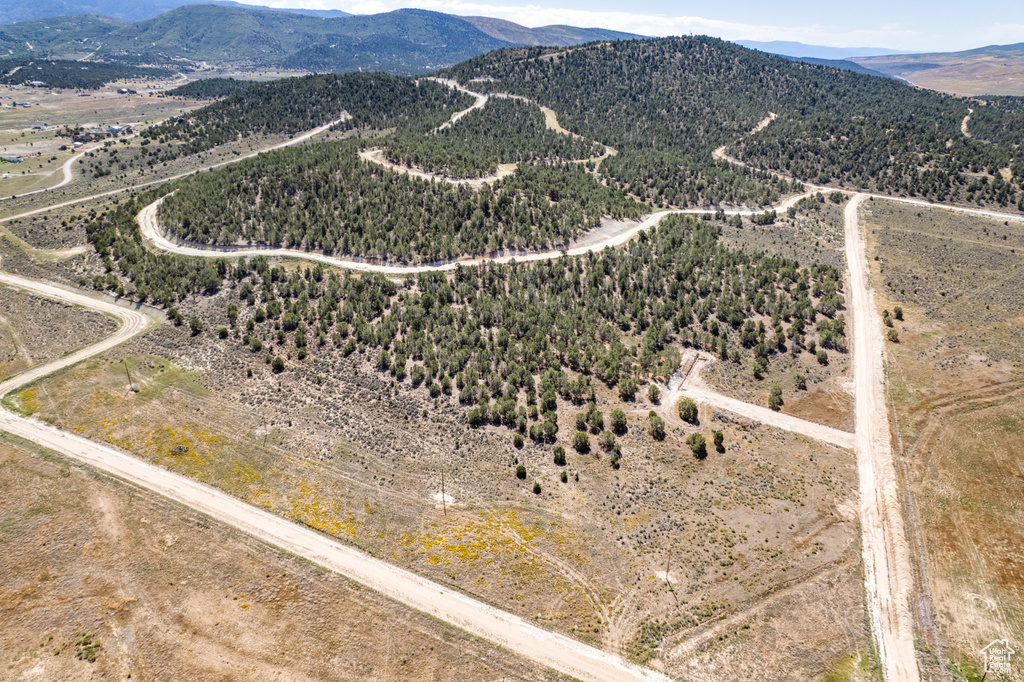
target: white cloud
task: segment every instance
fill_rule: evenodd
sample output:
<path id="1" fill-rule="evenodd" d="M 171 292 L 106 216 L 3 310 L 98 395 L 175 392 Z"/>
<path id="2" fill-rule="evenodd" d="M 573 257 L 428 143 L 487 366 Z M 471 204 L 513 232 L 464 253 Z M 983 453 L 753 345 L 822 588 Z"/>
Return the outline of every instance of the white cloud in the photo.
<path id="1" fill-rule="evenodd" d="M 971 39 L 971 44 L 977 46 L 984 46 L 996 44 L 1010 44 L 1024 42 L 1024 24 L 1005 24 L 998 23 L 973 30 L 968 34 Z"/>

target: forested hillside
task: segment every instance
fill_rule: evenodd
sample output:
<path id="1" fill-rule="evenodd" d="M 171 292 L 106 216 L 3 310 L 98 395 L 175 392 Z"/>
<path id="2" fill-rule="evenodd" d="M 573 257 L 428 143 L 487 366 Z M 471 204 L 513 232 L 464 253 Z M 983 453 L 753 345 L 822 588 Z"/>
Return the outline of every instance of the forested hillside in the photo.
<path id="1" fill-rule="evenodd" d="M 437 69 L 492 50 L 519 44 L 574 45 L 590 40 L 636 37 L 629 34 L 567 26 L 532 28 L 480 18 L 469 19 L 435 11 L 404 9 L 376 14 L 336 16 L 311 16 L 317 12 L 250 7 L 235 3 L 198 3 L 172 8 L 185 3 L 168 3 L 167 12 L 128 24 L 94 14 L 38 19 L 0 27 L 0 52 L 17 57 L 83 58 L 114 59 L 122 62 L 196 67 L 202 62 L 246 68 L 256 67 L 321 72 L 377 71 L 410 75 Z M 102 13 L 101 3 L 86 11 Z M 136 12 L 115 12 L 122 17 Z M 69 4 L 67 14 L 76 11 Z"/>
<path id="2" fill-rule="evenodd" d="M 144 131 L 142 135 L 152 140 L 180 142 L 177 148 L 179 154 L 197 153 L 232 140 L 254 134 L 281 134 L 294 135 L 344 117 L 336 126 L 340 129 L 366 128 L 385 129 L 403 126 L 411 130 L 426 131 L 446 120 L 452 112 L 469 106 L 472 98 L 429 80 L 416 81 L 404 77 L 376 73 L 372 74 L 322 74 L 255 84 L 239 89 L 224 99 L 190 113 L 187 118 L 173 119 Z"/>
<path id="3" fill-rule="evenodd" d="M 394 162 L 421 168 L 425 171 L 458 178 L 487 176 L 494 173 L 499 163 L 515 163 L 540 160 L 566 160 L 585 159 L 601 155 L 605 151 L 601 145 L 569 136 L 547 129 L 543 114 L 536 105 L 508 98 L 491 98 L 485 107 L 472 111 L 459 120 L 458 124 L 429 135 L 396 135 L 389 140 L 385 148 L 386 156 Z"/>
<path id="4" fill-rule="evenodd" d="M 148 68 L 115 63 L 89 62 L 88 63 L 66 60 L 0 59 L 0 83 L 11 85 L 21 85 L 36 81 L 41 81 L 51 88 L 97 89 L 110 82 L 125 79 L 167 79 L 175 77 L 175 71 L 161 68 Z"/>
<path id="5" fill-rule="evenodd" d="M 251 242 L 391 260 L 427 262 L 505 249 L 550 248 L 562 245 L 598 223 L 603 216 L 638 217 L 645 207 L 612 188 L 605 187 L 578 165 L 522 165 L 515 174 L 480 189 L 415 179 L 365 162 L 357 156 L 358 140 L 281 150 L 181 181 L 160 208 L 160 219 L 175 235 L 194 242 L 226 244 Z"/>
<path id="6" fill-rule="evenodd" d="M 973 102 L 968 132 L 976 139 L 1010 147 L 1019 147 L 1024 144 L 1024 97 L 986 97 L 983 105 Z M 1014 177 L 1024 177 L 1024 159 L 1018 154 L 1014 156 L 1018 166 L 1014 172 Z"/>
<path id="7" fill-rule="evenodd" d="M 241 80 L 232 78 L 207 78 L 189 82 L 172 89 L 165 91 L 164 95 L 203 100 L 223 98 L 246 86 L 251 85 L 252 81 Z"/>
<path id="8" fill-rule="evenodd" d="M 164 187 L 90 220 L 85 229 L 100 255 L 117 262 L 117 271 L 95 279 L 94 286 L 164 303 L 181 324 L 174 303 L 190 294 L 218 289 L 226 278 L 237 285 L 237 297 L 226 312 L 244 345 L 268 358 L 297 350 L 300 361 L 310 354 L 366 352 L 379 369 L 435 395 L 457 393 L 473 425 L 488 421 L 514 427 L 536 439 L 550 439 L 559 428 L 553 410 L 559 398 L 580 403 L 592 399 L 596 380 L 614 387 L 628 401 L 649 377 L 669 377 L 679 365 L 678 344 L 693 345 L 740 363 L 747 356 L 758 373 L 779 353 L 816 347 L 842 353 L 846 346 L 840 272 L 826 265 L 803 268 L 791 260 L 733 251 L 720 245 L 718 224 L 672 215 L 648 233 L 640 233 L 629 247 L 541 262 L 457 268 L 453 273 L 422 273 L 400 285 L 372 273 L 355 277 L 327 274 L 322 266 L 289 270 L 272 266 L 263 258 L 234 262 L 201 260 L 147 251 L 133 216 Z"/>
<path id="9" fill-rule="evenodd" d="M 1009 144 L 989 144 L 963 137 L 959 129 L 969 103 L 953 97 L 913 88 L 896 81 L 787 60 L 707 37 L 687 37 L 590 45 L 567 51 L 532 49 L 504 50 L 475 58 L 443 72 L 463 82 L 484 77 L 471 85 L 483 91 L 510 92 L 530 97 L 556 110 L 566 127 L 620 149 L 620 155 L 602 166 L 607 177 L 635 192 L 644 187 L 656 202 L 713 203 L 723 199 L 710 152 L 721 145 L 736 145 L 740 156 L 756 166 L 789 174 L 800 180 L 841 183 L 872 190 L 910 194 L 937 199 L 1007 203 L 1020 201 L 1021 174 L 1005 187 L 991 170 L 1011 167 L 1017 153 Z M 743 188 L 733 199 L 760 198 L 754 184 L 730 177 L 735 171 L 723 166 L 717 170 L 720 186 Z M 756 136 L 743 135 L 771 111 L 779 118 Z M 987 181 L 968 174 L 989 171 Z"/>

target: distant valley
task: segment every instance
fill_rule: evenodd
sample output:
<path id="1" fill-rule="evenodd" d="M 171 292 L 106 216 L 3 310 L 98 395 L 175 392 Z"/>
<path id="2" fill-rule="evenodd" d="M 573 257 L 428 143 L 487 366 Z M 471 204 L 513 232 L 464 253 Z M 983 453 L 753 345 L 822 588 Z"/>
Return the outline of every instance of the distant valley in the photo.
<path id="1" fill-rule="evenodd" d="M 852 57 L 852 61 L 862 66 L 906 81 L 921 87 L 959 95 L 1024 95 L 1024 42 L 1010 45 L 994 45 L 960 52 L 862 57 Z"/>

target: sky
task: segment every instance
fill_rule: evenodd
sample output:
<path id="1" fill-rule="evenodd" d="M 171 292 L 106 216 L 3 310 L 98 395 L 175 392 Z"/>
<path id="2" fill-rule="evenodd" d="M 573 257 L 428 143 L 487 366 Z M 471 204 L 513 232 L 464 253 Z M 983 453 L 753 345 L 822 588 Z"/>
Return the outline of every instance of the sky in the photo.
<path id="1" fill-rule="evenodd" d="M 1024 42 L 1024 0 L 986 0 L 978 4 L 956 0 L 862 0 L 840 3 L 833 0 L 727 0 L 720 2 L 653 0 L 640 3 L 615 0 L 265 0 L 247 0 L 253 4 L 314 9 L 338 9 L 357 14 L 369 14 L 410 7 L 463 15 L 493 16 L 531 27 L 554 24 L 607 28 L 652 36 L 705 34 L 732 40 L 784 40 L 839 47 L 878 47 L 909 51 L 955 51 L 988 45 Z"/>

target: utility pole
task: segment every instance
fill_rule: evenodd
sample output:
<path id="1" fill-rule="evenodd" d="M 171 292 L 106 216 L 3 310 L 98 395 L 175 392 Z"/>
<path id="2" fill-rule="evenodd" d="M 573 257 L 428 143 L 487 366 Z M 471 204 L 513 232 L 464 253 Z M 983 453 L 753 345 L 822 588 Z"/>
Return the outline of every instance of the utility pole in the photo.
<path id="1" fill-rule="evenodd" d="M 123 359 L 124 366 L 126 371 L 126 374 L 128 378 L 130 386 L 130 390 L 134 393 L 134 388 L 133 383 L 131 379 L 129 370 L 128 368 L 126 359 Z"/>
<path id="2" fill-rule="evenodd" d="M 666 569 L 666 583 L 670 584 L 669 573 L 671 561 L 671 550 L 668 555 L 668 559 Z"/>
<path id="3" fill-rule="evenodd" d="M 442 461 L 441 470 L 442 497 L 442 502 L 443 510 L 445 518 L 447 517 L 446 508 L 445 492 L 443 463 Z"/>

